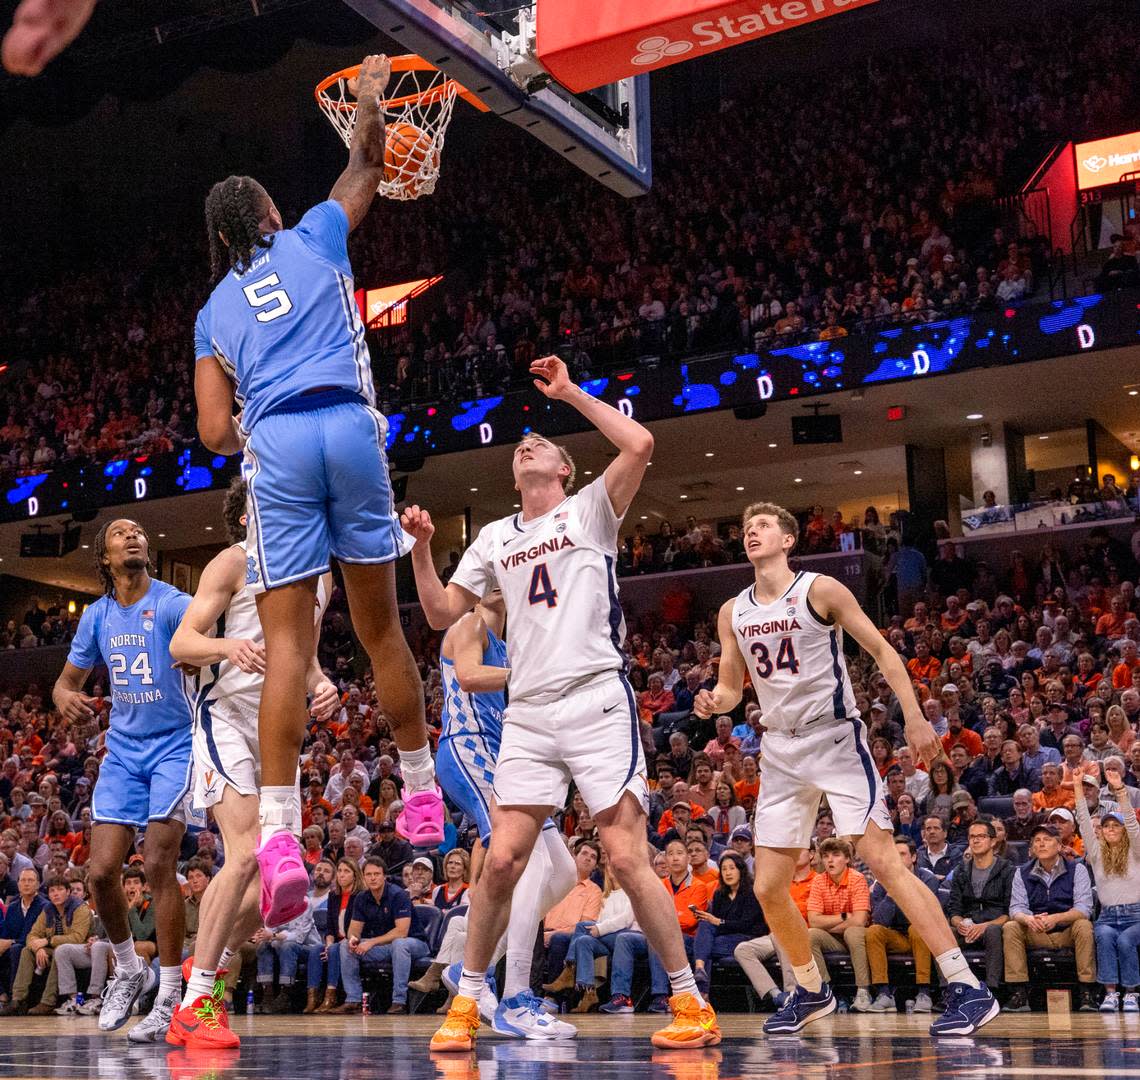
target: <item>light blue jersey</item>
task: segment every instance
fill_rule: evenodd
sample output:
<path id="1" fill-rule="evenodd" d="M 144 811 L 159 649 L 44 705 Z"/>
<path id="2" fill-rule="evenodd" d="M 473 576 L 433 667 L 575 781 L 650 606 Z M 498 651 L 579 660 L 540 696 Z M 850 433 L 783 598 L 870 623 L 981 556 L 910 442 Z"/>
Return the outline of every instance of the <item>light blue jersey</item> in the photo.
<path id="1" fill-rule="evenodd" d="M 173 668 L 169 644 L 192 598 L 162 580 L 153 580 L 146 594 L 130 607 L 123 608 L 112 595 L 106 595 L 90 605 L 81 617 L 67 660 L 77 668 L 90 669 L 101 661 L 108 666 L 111 702 L 110 731 L 133 738 L 146 738 L 191 728 L 191 708 L 182 672 Z"/>
<path id="2" fill-rule="evenodd" d="M 349 223 L 342 205 L 331 199 L 310 209 L 295 228 L 272 233 L 270 247 L 255 249 L 250 267 L 242 273 L 231 269 L 215 288 L 195 323 L 195 358 L 214 356 L 236 382 L 235 396 L 242 407 L 242 426 L 247 435 L 267 412 L 316 387 L 352 391 L 370 406 L 375 399 L 364 327 L 357 308 L 347 246 Z"/>
<path id="3" fill-rule="evenodd" d="M 460 688 L 453 662 L 441 653 L 441 675 L 444 698 L 441 733 L 436 763 L 437 778 L 448 797 L 478 826 L 481 840 L 486 843 L 490 836 L 490 805 L 495 767 L 501 743 L 505 705 L 505 692 L 468 693 Z M 488 629 L 488 642 L 481 661 L 486 666 L 507 667 L 507 650 L 504 642 Z"/>

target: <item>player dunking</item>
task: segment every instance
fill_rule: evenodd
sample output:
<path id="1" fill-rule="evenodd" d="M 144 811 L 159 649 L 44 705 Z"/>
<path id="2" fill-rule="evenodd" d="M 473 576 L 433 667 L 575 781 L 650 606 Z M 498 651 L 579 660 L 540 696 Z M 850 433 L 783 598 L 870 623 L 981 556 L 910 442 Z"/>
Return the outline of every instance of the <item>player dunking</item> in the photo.
<path id="1" fill-rule="evenodd" d="M 654 1037 L 655 1045 L 696 1047 L 721 1041 L 715 1015 L 697 991 L 672 903 L 645 855 L 647 785 L 634 696 L 625 676 L 624 618 L 617 596 L 615 569 L 620 522 L 635 495 L 652 452 L 653 438 L 643 426 L 573 384 L 561 359 L 546 356 L 530 366 L 537 386 L 548 398 L 573 406 L 620 451 L 601 477 L 571 496 L 574 466 L 567 452 L 538 435 L 527 436 L 515 449 L 512 468 L 523 511 L 485 526 L 465 553 L 449 584 L 443 587 L 432 564 L 428 544 L 432 530 L 429 516 L 415 506 L 404 512 L 404 526 L 418 539 L 412 555 L 420 600 L 430 624 L 438 629 L 452 625 L 497 583 L 502 590 L 509 619 L 510 698 L 495 775 L 491 841 L 481 879 L 472 892 L 462 974 L 452 1008 L 432 1042 L 432 1050 L 470 1050 L 480 1023 L 477 1007 L 490 957 L 508 922 L 512 894 L 548 815 L 563 804 L 572 778 L 595 818 L 615 876 L 629 896 L 640 926 L 670 974 L 674 1021 Z"/>
<path id="2" fill-rule="evenodd" d="M 261 911 L 269 926 L 286 922 L 304 910 L 308 880 L 297 841 L 301 819 L 292 793 L 306 719 L 306 677 L 314 645 L 313 608 L 317 582 L 334 556 L 341 565 L 353 626 L 372 662 L 377 697 L 390 722 L 407 789 L 400 830 L 413 844 L 434 845 L 443 841 L 443 810 L 427 740 L 422 682 L 398 620 L 393 560 L 403 553 L 405 541 L 394 513 L 385 449 L 387 422 L 377 411 L 363 326 L 355 303 L 346 237 L 366 215 L 385 170 L 385 129 L 380 100 L 391 74 L 386 56 L 364 60 L 355 88 L 359 101 L 349 163 L 326 201 L 310 209 L 295 229 L 283 230 L 280 214 L 263 187 L 248 177 L 230 177 L 213 187 L 205 205 L 212 270 L 221 279 L 197 319 L 195 388 L 200 439 L 216 453 L 233 454 L 245 449 L 244 469 L 249 483 L 249 572 L 265 637 L 266 673 L 259 716 L 262 775 L 258 860 L 262 882 Z M 242 409 L 240 420 L 234 416 L 235 397 Z"/>
<path id="3" fill-rule="evenodd" d="M 478 825 L 480 840 L 473 851 L 471 881 L 477 883 L 490 837 L 494 772 L 501 748 L 506 685 L 510 674 L 503 634 L 506 612 L 501 592 L 494 590 L 446 632 L 439 651 L 444 707 L 436 766 L 443 791 Z M 549 1014 L 529 988 L 535 938 L 544 915 L 570 892 L 577 880 L 575 863 L 553 822 L 547 821 L 514 891 L 506 937 L 506 972 L 502 1000 L 496 1003 L 489 986 L 480 999 L 481 1013 L 497 1034 L 543 1041 L 576 1037 L 577 1029 Z M 450 989 L 457 989 L 461 964 L 456 964 L 443 976 Z"/>
<path id="4" fill-rule="evenodd" d="M 53 689 L 53 702 L 67 722 L 91 719 L 94 700 L 81 692 L 94 666 L 101 661 L 108 667 L 112 703 L 106 750 L 92 798 L 93 826 L 89 864 L 92 893 L 115 956 L 115 973 L 103 993 L 99 1029 L 112 1031 L 126 1023 L 137 1000 L 154 985 L 151 970 L 135 952 L 120 874 L 137 829 L 146 829 L 145 870 L 155 903 L 160 983 L 151 1013 L 128 1033 L 134 1042 L 160 1041 L 164 1037 L 181 988 L 181 957 L 186 913 L 175 870 L 188 812 L 186 804 L 191 781 L 191 711 L 183 674 L 176 669 L 168 647 L 191 597 L 150 576 L 149 542 L 144 529 L 129 519 L 109 521 L 94 540 L 96 566 L 106 594 L 84 611 L 63 670 Z"/>
<path id="5" fill-rule="evenodd" d="M 264 672 L 264 637 L 248 580 L 248 559 L 245 552 L 247 489 L 240 477 L 230 485 L 222 513 L 230 545 L 205 567 L 196 593 L 169 646 L 176 661 L 200 669 L 194 699 L 194 807 L 201 810 L 211 808 L 223 838 L 226 859 L 202 899 L 194 956 L 186 962 L 187 988 L 165 1034 L 167 1043 L 195 1048 L 237 1047 L 241 1041 L 229 1027 L 218 971 L 261 925 L 258 901 L 257 865 L 254 856 L 257 831 L 260 753 L 257 741 L 257 719 Z M 324 675 L 313 652 L 307 678 L 313 715 L 326 720 L 339 705 L 337 689 Z M 331 592 L 331 574 L 321 577 L 311 618 L 318 628 Z"/>
<path id="6" fill-rule="evenodd" d="M 786 509 L 767 503 L 749 505 L 743 516 L 745 552 L 755 571 L 755 583 L 721 606 L 718 623 L 722 651 L 717 687 L 699 692 L 693 708 L 703 718 L 731 711 L 740 701 L 745 673 L 749 674 L 764 716 L 763 777 L 755 814 L 756 893 L 773 934 L 792 966 L 798 987 L 764 1026 L 767 1033 L 791 1033 L 835 1010 L 836 1002 L 811 956 L 808 930 L 789 893 L 797 858 L 808 847 L 822 796 L 826 794 L 838 834 L 854 838 L 858 852 L 934 953 L 948 986 L 945 1012 L 931 1024 L 931 1035 L 968 1035 L 999 1014 L 998 1002 L 970 971 L 935 897 L 898 859 L 880 777 L 868 751 L 865 727 L 858 714 L 842 648 L 845 630 L 872 656 L 903 707 L 906 739 L 916 758 L 931 762 L 939 756 L 942 744 L 921 712 L 903 663 L 867 617 L 850 591 L 832 577 L 792 571 L 787 559 L 798 538 L 798 522 Z"/>

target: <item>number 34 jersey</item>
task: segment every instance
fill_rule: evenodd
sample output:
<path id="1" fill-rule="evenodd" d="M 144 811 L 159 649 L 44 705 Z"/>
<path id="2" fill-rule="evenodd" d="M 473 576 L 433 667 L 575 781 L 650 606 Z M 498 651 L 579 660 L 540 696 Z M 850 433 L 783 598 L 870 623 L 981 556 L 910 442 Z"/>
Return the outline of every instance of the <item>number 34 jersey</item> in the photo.
<path id="1" fill-rule="evenodd" d="M 735 600 L 732 621 L 737 643 L 745 659 L 762 713 L 762 723 L 768 728 L 786 733 L 820 718 L 855 719 L 858 714 L 843 652 L 842 630 L 822 621 L 811 606 L 808 593 L 818 574 L 800 572 L 783 595 L 772 603 L 759 603 L 751 586 L 741 592 Z"/>
<path id="2" fill-rule="evenodd" d="M 604 677 L 626 670 L 624 617 L 618 599 L 616 560 L 620 519 L 615 513 L 602 476 L 542 516 L 525 522 L 520 513 L 485 525 L 465 554 L 450 581 L 480 597 L 497 586 L 502 590 L 507 611 L 510 702 L 544 703 Z"/>
<path id="3" fill-rule="evenodd" d="M 108 692 L 111 702 L 110 731 L 134 738 L 143 738 L 191 728 L 191 713 L 188 692 L 182 672 L 173 668 L 169 645 L 192 598 L 161 580 L 153 580 L 146 594 L 131 607 L 122 607 L 112 594 L 103 596 L 83 612 L 67 660 L 80 669 L 91 669 L 101 661 L 108 667 Z"/>

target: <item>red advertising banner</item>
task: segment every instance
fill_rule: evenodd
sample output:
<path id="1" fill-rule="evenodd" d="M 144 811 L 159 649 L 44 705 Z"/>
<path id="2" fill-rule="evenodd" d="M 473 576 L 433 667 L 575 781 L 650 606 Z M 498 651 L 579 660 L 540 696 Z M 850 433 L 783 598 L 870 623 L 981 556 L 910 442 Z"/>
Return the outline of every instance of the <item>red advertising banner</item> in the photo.
<path id="1" fill-rule="evenodd" d="M 1078 191 L 1119 183 L 1126 175 L 1140 173 L 1140 131 L 1132 133 L 1074 145 Z"/>
<path id="2" fill-rule="evenodd" d="M 555 78 L 577 93 L 619 80 L 773 34 L 877 2 L 872 0 L 735 0 L 537 0 L 537 53 L 540 61 Z"/>

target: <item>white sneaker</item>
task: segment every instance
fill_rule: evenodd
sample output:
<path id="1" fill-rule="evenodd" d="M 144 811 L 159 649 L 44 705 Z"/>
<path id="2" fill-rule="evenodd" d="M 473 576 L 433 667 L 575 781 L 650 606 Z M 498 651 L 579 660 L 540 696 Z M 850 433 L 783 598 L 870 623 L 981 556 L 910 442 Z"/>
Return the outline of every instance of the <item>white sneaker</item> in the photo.
<path id="1" fill-rule="evenodd" d="M 1114 1013 L 1118 1011 L 1120 1007 L 1120 996 L 1118 992 L 1117 991 L 1107 992 L 1102 1002 L 1099 1007 L 1099 1011 L 1103 1013 Z"/>
<path id="2" fill-rule="evenodd" d="M 892 995 L 886 991 L 881 991 L 870 1004 L 868 1011 L 879 1013 L 893 1012 L 897 1012 L 897 1005 Z"/>
<path id="3" fill-rule="evenodd" d="M 867 1012 L 874 1011 L 871 997 L 867 988 L 859 987 L 854 999 L 850 1007 L 851 1011 L 860 1012 Z"/>
<path id="4" fill-rule="evenodd" d="M 76 996 L 72 995 L 65 1000 L 62 1004 L 55 1008 L 54 1013 L 58 1016 L 64 1016 L 75 1015 L 78 1010 L 78 1004 Z"/>
<path id="5" fill-rule="evenodd" d="M 497 1009 L 491 1025 L 493 1030 L 498 1034 L 535 1041 L 551 1041 L 577 1038 L 578 1031 L 575 1027 L 549 1014 L 539 999 L 527 989 L 512 997 L 503 999 Z"/>
<path id="6" fill-rule="evenodd" d="M 102 1031 L 113 1031 L 121 1027 L 128 1019 L 139 998 L 154 987 L 157 977 L 149 966 L 144 964 L 135 973 L 123 975 L 116 972 L 108 982 L 103 995 L 103 1005 L 99 1015 L 98 1027 Z"/>
<path id="7" fill-rule="evenodd" d="M 1140 1013 L 1140 995 L 1136 992 L 1128 992 L 1124 994 L 1123 1003 L 1123 1013 Z"/>
<path id="8" fill-rule="evenodd" d="M 98 1015 L 102 1008 L 102 1000 L 100 996 L 96 996 L 87 999 L 84 1004 L 77 1007 L 76 1011 L 78 1015 L 85 1016 L 91 1016 Z"/>
<path id="9" fill-rule="evenodd" d="M 180 1005 L 180 995 L 175 993 L 165 997 L 159 996 L 155 1001 L 150 1013 L 127 1033 L 129 1041 L 136 1043 L 145 1043 L 164 1042 L 175 1010 Z"/>
<path id="10" fill-rule="evenodd" d="M 917 995 L 914 1001 L 913 1011 L 916 1013 L 930 1013 L 933 1009 L 933 1002 L 928 992 L 920 991 Z"/>

